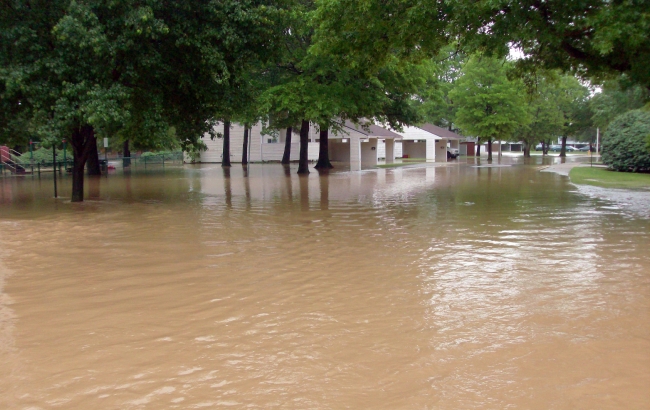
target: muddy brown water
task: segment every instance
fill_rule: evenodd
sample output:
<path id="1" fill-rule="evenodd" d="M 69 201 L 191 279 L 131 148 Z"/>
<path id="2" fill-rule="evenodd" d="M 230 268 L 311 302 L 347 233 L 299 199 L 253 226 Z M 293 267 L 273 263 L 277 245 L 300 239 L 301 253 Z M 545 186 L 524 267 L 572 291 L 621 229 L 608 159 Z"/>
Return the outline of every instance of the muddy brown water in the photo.
<path id="1" fill-rule="evenodd" d="M 52 179 L 0 178 L 0 409 L 308 408 L 313 409 L 644 409 L 650 407 L 650 219 L 617 204 L 584 195 L 563 176 L 538 172 L 539 166 L 515 162 L 512 167 L 474 168 L 472 163 L 333 173 L 302 178 L 276 164 L 251 165 L 246 176 L 239 165 L 233 166 L 227 179 L 218 164 L 111 175 L 86 187 L 92 199 L 80 205 L 52 199 Z M 69 179 L 64 178 L 61 195 L 69 195 Z"/>

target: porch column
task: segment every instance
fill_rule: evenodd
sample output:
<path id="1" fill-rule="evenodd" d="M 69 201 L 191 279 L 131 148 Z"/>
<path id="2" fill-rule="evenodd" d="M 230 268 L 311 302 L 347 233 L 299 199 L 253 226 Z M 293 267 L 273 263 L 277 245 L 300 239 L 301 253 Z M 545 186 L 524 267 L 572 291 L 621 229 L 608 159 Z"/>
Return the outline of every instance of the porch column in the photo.
<path id="1" fill-rule="evenodd" d="M 350 171 L 361 171 L 361 144 L 359 136 L 350 135 Z"/>
<path id="2" fill-rule="evenodd" d="M 438 162 L 447 162 L 447 139 L 442 139 L 435 142 L 435 161 Z"/>
<path id="3" fill-rule="evenodd" d="M 425 157 L 427 162 L 431 162 L 436 160 L 436 147 L 437 141 L 433 138 L 428 138 L 424 141 L 426 141 L 426 157 Z"/>
<path id="4" fill-rule="evenodd" d="M 386 164 L 390 164 L 394 163 L 395 153 L 394 155 L 395 140 L 392 138 L 386 138 L 385 141 L 385 162 Z"/>

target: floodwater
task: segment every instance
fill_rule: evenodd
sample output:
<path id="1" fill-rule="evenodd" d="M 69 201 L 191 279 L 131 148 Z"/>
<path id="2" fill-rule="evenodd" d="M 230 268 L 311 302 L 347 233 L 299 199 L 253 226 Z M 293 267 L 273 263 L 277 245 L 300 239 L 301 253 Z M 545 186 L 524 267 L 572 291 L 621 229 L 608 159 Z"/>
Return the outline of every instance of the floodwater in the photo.
<path id="1" fill-rule="evenodd" d="M 86 192 L 93 198 L 80 205 L 52 198 L 52 179 L 0 178 L 0 409 L 173 409 L 212 408 L 387 409 L 646 409 L 650 407 L 650 224 L 649 216 L 580 192 L 565 176 L 539 173 L 539 165 L 525 165 L 515 160 L 513 166 L 486 168 L 467 163 L 438 167 L 426 165 L 298 177 L 293 166 L 288 177 L 279 164 L 251 165 L 246 173 L 237 163 L 227 178 L 218 164 L 114 175 L 90 182 Z M 64 177 L 59 192 L 69 197 L 70 177 Z"/>

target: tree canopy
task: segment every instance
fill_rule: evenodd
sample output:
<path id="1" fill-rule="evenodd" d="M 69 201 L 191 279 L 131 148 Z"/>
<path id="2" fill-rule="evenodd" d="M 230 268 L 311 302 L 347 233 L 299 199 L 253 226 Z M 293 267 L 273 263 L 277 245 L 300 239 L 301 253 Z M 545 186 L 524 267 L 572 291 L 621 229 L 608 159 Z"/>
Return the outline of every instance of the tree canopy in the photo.
<path id="1" fill-rule="evenodd" d="M 650 11 L 647 0 L 616 1 L 598 0 L 563 1 L 557 0 L 544 1 L 530 0 L 515 2 L 507 0 L 454 0 L 442 2 L 431 0 L 368 0 L 361 2 L 350 0 L 321 0 L 322 32 L 323 47 L 333 50 L 343 47 L 346 58 L 356 65 L 367 66 L 398 50 L 401 56 L 418 58 L 435 55 L 448 43 L 454 43 L 467 52 L 478 51 L 503 57 L 513 48 L 520 50 L 523 56 L 516 64 L 524 69 L 559 69 L 599 81 L 612 74 L 626 74 L 632 82 L 650 89 Z"/>
<path id="2" fill-rule="evenodd" d="M 492 57 L 480 56 L 473 56 L 463 67 L 461 76 L 450 93 L 451 98 L 458 107 L 456 114 L 456 122 L 466 135 L 472 135 L 488 141 L 488 159 L 492 159 L 491 141 L 495 139 L 508 141 L 518 127 L 529 122 L 529 113 L 526 108 L 523 99 L 523 84 L 507 79 L 504 62 Z"/>
<path id="3" fill-rule="evenodd" d="M 274 43 L 278 29 L 273 20 L 278 10 L 262 0 L 226 1 L 173 1 L 144 3 L 132 0 L 79 2 L 66 0 L 42 1 L 18 1 L 2 3 L 0 22 L 0 91 L 3 105 L 2 126 L 4 138 L 23 138 L 29 134 L 50 138 L 68 138 L 75 149 L 75 166 L 84 166 L 86 146 L 97 135 L 109 136 L 121 133 L 134 141 L 167 138 L 172 129 L 184 148 L 197 144 L 204 133 L 212 131 L 216 113 L 225 106 L 225 100 L 239 74 L 250 60 L 269 57 L 275 50 Z M 83 200 L 83 187 L 81 183 L 81 197 L 78 189 L 73 189 L 73 200 Z"/>

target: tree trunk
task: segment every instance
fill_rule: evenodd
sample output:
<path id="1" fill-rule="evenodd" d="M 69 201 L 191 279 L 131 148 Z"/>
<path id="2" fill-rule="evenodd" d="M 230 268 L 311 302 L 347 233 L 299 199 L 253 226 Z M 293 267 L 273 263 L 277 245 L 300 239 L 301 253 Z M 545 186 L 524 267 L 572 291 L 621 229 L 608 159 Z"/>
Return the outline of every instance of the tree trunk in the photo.
<path id="1" fill-rule="evenodd" d="M 222 154 L 222 167 L 231 167 L 230 154 L 230 121 L 224 121 L 223 149 Z"/>
<path id="2" fill-rule="evenodd" d="M 300 149 L 298 174 L 309 174 L 310 172 L 308 166 L 308 153 L 309 131 L 309 120 L 302 120 L 300 132 Z"/>
<path id="3" fill-rule="evenodd" d="M 566 144 L 567 138 L 566 136 L 562 136 L 561 139 L 561 149 L 559 157 L 566 157 Z"/>
<path id="4" fill-rule="evenodd" d="M 87 171 L 88 176 L 101 176 L 101 171 L 98 153 L 97 146 L 96 138 L 92 137 L 90 141 L 91 146 L 86 165 Z"/>
<path id="5" fill-rule="evenodd" d="M 488 157 L 487 159 L 488 161 L 492 161 L 493 157 L 492 159 L 492 139 L 488 139 L 487 149 L 488 153 Z"/>
<path id="6" fill-rule="evenodd" d="M 332 169 L 333 167 L 329 159 L 328 138 L 328 127 L 324 125 L 321 125 L 320 128 L 319 153 L 319 157 L 315 168 L 321 170 Z"/>
<path id="7" fill-rule="evenodd" d="M 131 164 L 131 155 L 129 147 L 129 141 L 125 140 L 123 144 L 123 167 L 129 167 Z"/>
<path id="8" fill-rule="evenodd" d="M 249 136 L 250 130 L 249 128 L 246 124 L 244 127 L 243 153 L 242 154 L 242 164 L 248 164 L 248 152 Z"/>
<path id="9" fill-rule="evenodd" d="M 284 152 L 281 163 L 284 164 L 289 164 L 290 162 L 291 147 L 292 127 L 288 127 L 286 131 Z"/>
<path id="10" fill-rule="evenodd" d="M 84 197 L 84 167 L 93 148 L 96 150 L 96 144 L 93 126 L 85 125 L 81 127 L 74 129 L 70 141 L 73 149 L 72 190 L 71 202 L 82 202 Z"/>
<path id="11" fill-rule="evenodd" d="M 549 149 L 548 145 L 546 141 L 542 141 L 542 148 L 543 156 L 548 155 L 548 149 Z"/>
<path id="12" fill-rule="evenodd" d="M 476 145 L 476 156 L 480 158 L 481 150 L 481 143 L 480 139 L 478 139 Z"/>
<path id="13" fill-rule="evenodd" d="M 530 152 L 531 150 L 530 145 L 529 145 L 526 143 L 524 143 L 523 151 L 524 157 L 525 158 L 530 158 L 531 156 Z"/>
<path id="14" fill-rule="evenodd" d="M 224 184 L 225 197 L 226 205 L 227 209 L 232 209 L 232 198 L 231 177 L 230 168 L 226 166 L 223 170 Z"/>

